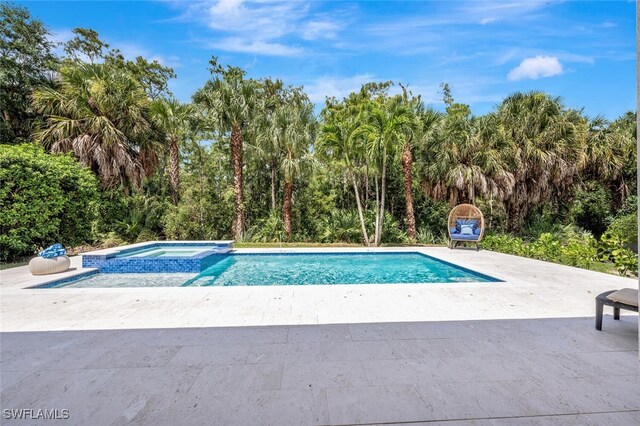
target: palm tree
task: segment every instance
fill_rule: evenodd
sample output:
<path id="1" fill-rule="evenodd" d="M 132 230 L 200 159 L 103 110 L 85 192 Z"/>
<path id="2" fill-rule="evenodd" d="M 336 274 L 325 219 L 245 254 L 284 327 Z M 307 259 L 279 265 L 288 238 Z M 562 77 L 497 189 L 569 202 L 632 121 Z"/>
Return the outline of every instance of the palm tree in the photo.
<path id="1" fill-rule="evenodd" d="M 366 128 L 369 137 L 368 150 L 368 156 L 376 165 L 374 172 L 376 191 L 376 215 L 374 245 L 379 246 L 381 242 L 385 211 L 388 157 L 398 149 L 404 134 L 410 130 L 412 124 L 410 108 L 402 101 L 402 96 L 397 96 L 388 100 L 383 99 L 371 101 L 368 124 Z"/>
<path id="2" fill-rule="evenodd" d="M 232 234 L 235 239 L 240 239 L 244 231 L 245 219 L 243 168 L 243 134 L 250 120 L 258 99 L 259 86 L 255 80 L 244 78 L 245 72 L 239 68 L 231 67 L 223 68 L 214 56 L 210 62 L 212 66 L 211 71 L 213 77 L 200 89 L 193 96 L 194 102 L 204 107 L 211 116 L 218 129 L 223 133 L 230 133 L 230 150 L 233 173 L 234 206 L 235 214 L 234 222 L 232 226 Z"/>
<path id="3" fill-rule="evenodd" d="M 101 64 L 66 64 L 61 67 L 56 88 L 42 87 L 33 92 L 33 107 L 47 118 L 36 137 L 53 152 L 73 152 L 80 162 L 88 166 L 99 175 L 103 187 L 111 188 L 117 185 L 132 185 L 138 187 L 144 178 L 152 173 L 157 162 L 157 136 L 149 115 L 150 102 L 140 84 L 128 72 Z"/>
<path id="4" fill-rule="evenodd" d="M 167 142 L 169 146 L 169 158 L 170 162 L 169 171 L 173 203 L 177 205 L 179 201 L 180 169 L 180 146 L 184 141 L 185 136 L 189 130 L 190 126 L 190 119 L 194 110 L 191 105 L 181 103 L 172 97 L 168 99 L 161 99 L 153 102 L 151 108 L 151 116 L 153 120 L 161 129 L 165 133 Z"/>
<path id="5" fill-rule="evenodd" d="M 412 241 L 415 241 L 417 236 L 413 202 L 413 151 L 415 143 L 426 147 L 429 143 L 434 127 L 442 115 L 431 108 L 425 108 L 425 107 L 419 96 L 408 98 L 411 94 L 405 87 L 401 85 L 403 92 L 403 101 L 408 104 L 412 121 L 404 134 L 404 141 L 401 152 L 401 162 L 403 178 L 403 183 L 405 199 L 405 219 L 407 227 L 407 234 Z"/>
<path id="6" fill-rule="evenodd" d="M 283 202 L 283 217 L 285 233 L 290 240 L 292 233 L 292 205 L 294 185 L 294 177 L 300 173 L 301 167 L 306 163 L 308 151 L 314 137 L 315 125 L 315 120 L 311 103 L 306 100 L 306 102 L 296 102 L 286 106 L 279 111 L 283 118 L 287 122 L 287 127 L 282 147 L 283 156 L 281 164 L 281 168 L 283 172 L 284 189 Z"/>
<path id="7" fill-rule="evenodd" d="M 584 146 L 584 154 L 583 158 L 584 176 L 588 179 L 594 179 L 606 184 L 611 192 L 611 208 L 614 212 L 619 209 L 631 192 L 630 184 L 635 182 L 636 168 L 636 136 L 637 130 L 635 113 L 628 112 L 611 123 L 599 115 L 588 122 L 588 128 Z"/>
<path id="8" fill-rule="evenodd" d="M 319 150 L 343 163 L 347 173 L 347 177 L 351 182 L 354 192 L 364 245 L 370 246 L 370 241 L 366 227 L 361 198 L 355 173 L 356 159 L 362 155 L 361 148 L 366 136 L 363 124 L 364 121 L 362 112 L 358 113 L 345 109 L 335 109 L 331 108 L 326 114 L 325 123 L 322 127 L 316 148 Z"/>
<path id="9" fill-rule="evenodd" d="M 498 108 L 497 114 L 506 138 L 511 142 L 510 160 L 515 180 L 514 190 L 506 199 L 505 205 L 508 215 L 509 228 L 512 232 L 518 230 L 527 214 L 536 206 L 554 196 L 560 196 L 571 188 L 574 179 L 583 163 L 584 141 L 587 130 L 585 121 L 579 112 L 566 109 L 559 98 L 549 96 L 541 92 L 517 93 L 506 98 Z"/>
<path id="10" fill-rule="evenodd" d="M 435 130 L 429 144 L 424 147 L 423 156 L 422 179 L 423 185 L 434 198 L 447 200 L 452 206 L 463 202 L 475 204 L 477 196 L 502 199 L 511 193 L 514 182 L 513 174 L 509 170 L 503 153 L 508 147 L 508 141 L 501 137 L 498 120 L 494 113 L 477 118 L 471 117 L 468 106 L 451 102 L 447 109 L 447 113 Z"/>

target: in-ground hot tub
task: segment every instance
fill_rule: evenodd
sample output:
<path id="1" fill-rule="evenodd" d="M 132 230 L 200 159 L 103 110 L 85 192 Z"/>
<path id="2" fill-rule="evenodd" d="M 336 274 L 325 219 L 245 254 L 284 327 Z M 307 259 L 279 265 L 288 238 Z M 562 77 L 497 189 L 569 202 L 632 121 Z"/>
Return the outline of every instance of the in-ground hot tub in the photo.
<path id="1" fill-rule="evenodd" d="M 233 241 L 186 241 L 164 242 L 155 241 L 84 253 L 82 257 L 83 268 L 96 268 L 102 273 L 130 273 L 201 272 L 220 260 L 222 254 L 231 252 Z"/>

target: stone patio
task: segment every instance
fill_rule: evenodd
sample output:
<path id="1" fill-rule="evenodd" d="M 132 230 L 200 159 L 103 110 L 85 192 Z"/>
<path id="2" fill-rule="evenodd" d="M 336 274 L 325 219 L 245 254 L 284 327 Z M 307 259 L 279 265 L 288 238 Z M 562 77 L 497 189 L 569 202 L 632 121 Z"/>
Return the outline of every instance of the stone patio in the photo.
<path id="1" fill-rule="evenodd" d="M 457 425 L 635 425 L 640 423 L 640 389 L 638 371 L 638 315 L 624 315 L 616 322 L 606 309 L 602 333 L 593 326 L 594 296 L 608 289 L 637 286 L 638 281 L 490 252 L 421 248 L 426 253 L 505 280 L 500 283 L 271 287 L 124 289 L 24 289 L 45 279 L 30 276 L 19 268 L 2 272 L 1 300 L 0 369 L 1 404 L 3 409 L 69 409 L 69 419 L 51 421 L 56 424 L 342 424 L 419 423 Z M 3 416 L 3 424 L 39 424 L 31 420 L 8 421 Z"/>

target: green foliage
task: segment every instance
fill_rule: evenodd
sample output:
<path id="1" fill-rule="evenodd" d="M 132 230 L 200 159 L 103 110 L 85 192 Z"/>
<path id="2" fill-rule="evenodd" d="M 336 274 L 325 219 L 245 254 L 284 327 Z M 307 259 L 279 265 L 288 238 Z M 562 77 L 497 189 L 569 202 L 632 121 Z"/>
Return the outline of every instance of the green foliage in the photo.
<path id="1" fill-rule="evenodd" d="M 585 234 L 581 237 L 577 237 L 569 239 L 566 244 L 560 248 L 560 262 L 566 264 L 587 269 L 593 269 L 593 267 L 598 258 L 597 242 L 594 237 L 588 234 Z"/>
<path id="2" fill-rule="evenodd" d="M 535 240 L 528 245 L 528 255 L 541 260 L 550 261 L 554 261 L 559 259 L 561 245 L 559 241 L 555 239 L 551 233 L 543 233 Z"/>
<path id="3" fill-rule="evenodd" d="M 607 229 L 607 233 L 608 233 L 617 237 L 622 241 L 628 244 L 637 243 L 638 239 L 638 214 L 634 212 L 632 213 L 616 217 Z"/>
<path id="4" fill-rule="evenodd" d="M 522 256 L 529 252 L 525 248 L 525 242 L 520 238 L 505 234 L 486 234 L 482 241 L 482 247 L 489 250 Z"/>
<path id="5" fill-rule="evenodd" d="M 322 242 L 362 243 L 362 235 L 360 229 L 360 225 L 356 211 L 344 210 L 332 210 L 329 214 L 321 219 L 319 228 L 320 232 L 319 237 Z"/>
<path id="6" fill-rule="evenodd" d="M 144 178 L 151 175 L 157 162 L 158 136 L 151 121 L 149 112 L 150 102 L 140 84 L 127 73 L 103 64 L 83 64 L 68 63 L 60 68 L 59 85 L 55 88 L 41 87 L 33 93 L 33 105 L 47 119 L 38 133 L 38 139 L 53 152 L 72 152 L 82 163 L 91 167 L 99 176 L 104 188 L 127 186 L 141 187 Z"/>
<path id="7" fill-rule="evenodd" d="M 433 232 L 430 228 L 422 227 L 417 229 L 417 233 L 416 238 L 417 242 L 421 244 L 434 245 L 444 245 L 448 243 L 448 235 L 444 232 L 437 234 Z"/>
<path id="8" fill-rule="evenodd" d="M 117 219 L 112 226 L 113 231 L 120 237 L 129 242 L 139 242 L 153 240 L 157 239 L 162 232 L 163 220 L 168 203 L 159 197 L 155 196 L 147 196 L 142 193 L 137 193 L 130 197 L 126 197 L 123 202 L 124 214 L 121 218 Z"/>
<path id="9" fill-rule="evenodd" d="M 606 271 L 607 267 L 601 262 L 606 262 L 614 266 L 620 275 L 627 276 L 637 276 L 638 266 L 637 255 L 627 248 L 627 243 L 622 238 L 608 231 L 603 234 L 600 241 L 596 240 L 592 235 L 586 232 L 576 232 L 569 230 L 564 235 L 558 234 L 544 233 L 534 240 L 527 242 L 518 237 L 511 236 L 506 234 L 491 234 L 484 237 L 482 244 L 484 248 L 495 251 L 522 256 L 584 268 Z"/>
<path id="10" fill-rule="evenodd" d="M 609 191 L 598 182 L 591 182 L 576 192 L 575 201 L 571 209 L 570 215 L 573 223 L 582 228 L 586 229 L 598 237 L 606 230 L 608 222 L 607 218 L 610 212 L 611 198 Z"/>
<path id="11" fill-rule="evenodd" d="M 637 249 L 638 233 L 638 217 L 636 211 L 619 216 L 613 220 L 611 224 L 601 238 L 600 253 L 602 259 L 612 261 L 619 273 L 624 276 L 637 276 L 638 272 L 638 255 L 629 248 L 634 247 Z M 632 211 L 628 207 L 626 211 Z"/>
<path id="12" fill-rule="evenodd" d="M 47 154 L 39 147 L 25 144 L 16 146 L 0 145 L 0 245 L 2 249 L 0 256 L 3 261 L 14 259 L 19 256 L 31 255 L 38 249 L 57 242 L 70 246 L 90 240 L 91 224 L 95 214 L 94 202 L 97 198 L 96 180 L 89 170 L 81 166 L 69 156 L 54 156 Z"/>
<path id="13" fill-rule="evenodd" d="M 616 235 L 607 231 L 601 238 L 600 254 L 603 261 L 612 261 L 619 273 L 624 276 L 637 276 L 638 272 L 638 255 L 628 248 L 628 242 L 618 235 Z"/>
<path id="14" fill-rule="evenodd" d="M 266 218 L 260 219 L 254 227 L 248 231 L 249 234 L 244 236 L 254 242 L 279 242 L 288 240 L 285 232 L 283 220 L 281 211 L 276 210 L 272 210 Z"/>
<path id="15" fill-rule="evenodd" d="M 75 34 L 75 37 L 65 43 L 64 50 L 68 58 L 78 61 L 82 61 L 85 57 L 89 59 L 89 62 L 93 63 L 98 59 L 103 57 L 103 51 L 109 48 L 109 45 L 100 40 L 98 33 L 92 29 L 76 28 L 71 31 Z"/>
<path id="16" fill-rule="evenodd" d="M 193 240 L 229 239 L 231 222 L 233 215 L 233 194 L 229 188 L 222 188 L 218 191 L 211 188 L 217 188 L 219 180 L 212 176 L 203 174 L 202 176 L 187 174 L 185 178 L 185 190 L 177 206 L 169 206 L 163 218 L 163 228 L 167 239 Z M 207 170 L 212 164 L 208 163 L 202 166 Z"/>
<path id="17" fill-rule="evenodd" d="M 421 194 L 415 198 L 415 212 L 417 227 L 430 232 L 434 235 L 438 235 L 446 232 L 447 227 L 448 215 L 451 207 L 448 203 L 431 199 Z"/>
<path id="18" fill-rule="evenodd" d="M 35 87 L 43 85 L 51 85 L 51 75 L 57 67 L 58 60 L 52 52 L 56 45 L 49 40 L 51 35 L 43 23 L 33 18 L 27 9 L 10 3 L 0 2 L 0 142 L 5 143 L 22 143 L 31 141 L 32 125 L 40 119 L 31 106 L 31 92 Z"/>

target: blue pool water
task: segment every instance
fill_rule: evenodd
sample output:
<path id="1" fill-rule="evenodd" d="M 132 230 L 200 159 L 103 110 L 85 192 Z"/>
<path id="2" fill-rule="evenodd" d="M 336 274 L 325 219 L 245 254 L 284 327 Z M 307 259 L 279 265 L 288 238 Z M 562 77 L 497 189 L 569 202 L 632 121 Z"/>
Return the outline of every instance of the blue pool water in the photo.
<path id="1" fill-rule="evenodd" d="M 417 253 L 335 253 L 313 254 L 304 254 L 233 254 L 221 255 L 217 262 L 200 273 L 97 274 L 71 282 L 50 285 L 46 287 L 77 287 L 81 288 L 104 287 L 137 287 L 226 286 L 344 284 L 387 284 L 420 283 L 493 282 L 500 280 Z"/>
<path id="2" fill-rule="evenodd" d="M 417 253 L 366 253 L 350 254 L 255 254 L 244 254 L 227 256 L 184 284 L 186 286 L 288 285 L 335 284 L 380 284 L 425 283 L 480 282 L 497 281 L 493 278 Z"/>

